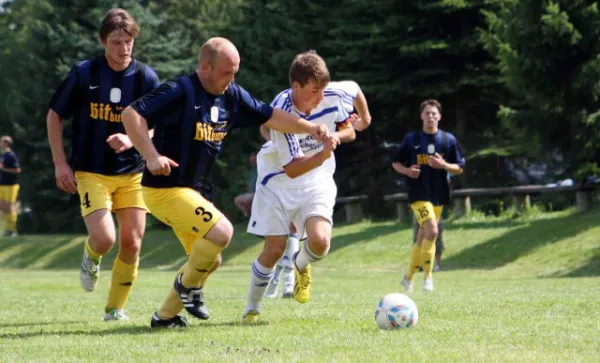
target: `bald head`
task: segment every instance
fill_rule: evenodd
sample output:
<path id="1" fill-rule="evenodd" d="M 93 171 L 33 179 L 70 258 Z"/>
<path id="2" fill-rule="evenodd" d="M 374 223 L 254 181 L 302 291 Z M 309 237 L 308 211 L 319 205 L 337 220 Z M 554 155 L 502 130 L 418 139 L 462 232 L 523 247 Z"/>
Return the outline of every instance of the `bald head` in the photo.
<path id="1" fill-rule="evenodd" d="M 202 46 L 198 58 L 198 68 L 197 73 L 201 83 L 207 92 L 214 95 L 220 95 L 224 93 L 234 79 L 239 69 L 240 59 L 239 54 L 235 46 L 229 40 L 219 37 L 214 37 L 205 42 Z"/>
<path id="2" fill-rule="evenodd" d="M 234 44 L 226 38 L 218 37 L 213 37 L 206 41 L 201 47 L 198 58 L 198 64 L 200 68 L 202 63 L 206 62 L 212 65 L 221 60 L 226 60 L 239 63 L 239 54 Z"/>
<path id="3" fill-rule="evenodd" d="M 4 136 L 0 137 L 0 149 L 4 150 L 2 151 L 9 151 L 13 143 L 13 141 L 11 137 L 7 135 L 2 135 Z"/>

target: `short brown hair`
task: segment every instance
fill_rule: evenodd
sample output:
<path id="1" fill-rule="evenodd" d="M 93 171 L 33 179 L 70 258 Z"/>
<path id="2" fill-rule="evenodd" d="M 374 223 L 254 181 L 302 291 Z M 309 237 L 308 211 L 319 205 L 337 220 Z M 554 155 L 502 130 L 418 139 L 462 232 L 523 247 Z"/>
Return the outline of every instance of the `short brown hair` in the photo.
<path id="1" fill-rule="evenodd" d="M 436 107 L 440 113 L 441 115 L 442 111 L 442 106 L 440 102 L 434 99 L 427 99 L 420 104 L 420 113 L 422 113 L 426 106 L 429 106 Z"/>
<path id="2" fill-rule="evenodd" d="M 313 50 L 309 50 L 309 51 L 298 54 L 294 59 L 290 67 L 289 74 L 290 85 L 297 81 L 303 88 L 311 79 L 324 88 L 330 81 L 330 74 L 324 60 Z"/>
<path id="3" fill-rule="evenodd" d="M 115 30 L 119 30 L 123 31 L 135 39 L 139 34 L 140 28 L 131 14 L 125 10 L 120 8 L 113 8 L 107 12 L 100 26 L 100 38 L 105 41 L 109 34 Z"/>

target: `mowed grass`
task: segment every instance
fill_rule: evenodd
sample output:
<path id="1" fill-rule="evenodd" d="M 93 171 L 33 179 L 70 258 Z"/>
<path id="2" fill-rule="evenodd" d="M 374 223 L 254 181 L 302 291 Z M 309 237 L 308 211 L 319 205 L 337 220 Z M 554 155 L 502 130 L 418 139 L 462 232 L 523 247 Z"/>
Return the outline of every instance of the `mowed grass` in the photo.
<path id="1" fill-rule="evenodd" d="M 308 304 L 301 305 L 291 300 L 268 300 L 263 305 L 260 326 L 240 325 L 250 276 L 250 265 L 261 248 L 261 241 L 243 233 L 243 226 L 237 226 L 238 233 L 224 256 L 225 266 L 211 277 L 206 287 L 206 298 L 212 317 L 207 323 L 190 318 L 192 327 L 181 331 L 152 331 L 149 327 L 150 317 L 165 297 L 174 277 L 174 268 L 183 262 L 181 247 L 168 230 L 148 233 L 143 249 L 140 274 L 127 308 L 131 321 L 105 323 L 101 319 L 110 279 L 111 254 L 105 258 L 99 288 L 95 293 L 84 293 L 79 286 L 78 272 L 84 236 L 35 236 L 0 240 L 0 361 L 211 361 L 353 361 L 362 362 L 385 361 L 505 361 L 519 362 L 598 361 L 600 354 L 600 210 L 581 215 L 569 211 L 534 215 L 518 219 L 502 218 L 464 218 L 449 224 L 446 232 L 447 248 L 444 257 L 444 271 L 435 274 L 435 292 L 427 294 L 420 291 L 422 275 L 416 277 L 416 292 L 410 295 L 418 305 L 420 318 L 416 328 L 380 333 L 374 322 L 374 310 L 378 299 L 386 293 L 402 291 L 399 281 L 408 261 L 411 245 L 411 226 L 390 222 L 366 222 L 337 226 L 329 257 L 314 267 L 313 297 Z"/>

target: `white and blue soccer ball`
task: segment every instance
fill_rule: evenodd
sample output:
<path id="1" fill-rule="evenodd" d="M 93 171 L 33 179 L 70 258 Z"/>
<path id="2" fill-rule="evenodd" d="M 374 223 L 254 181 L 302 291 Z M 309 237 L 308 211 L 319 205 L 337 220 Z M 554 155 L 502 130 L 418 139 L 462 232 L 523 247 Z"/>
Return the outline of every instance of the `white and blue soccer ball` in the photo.
<path id="1" fill-rule="evenodd" d="M 392 293 L 384 296 L 379 302 L 375 311 L 375 320 L 378 326 L 382 330 L 393 330 L 413 327 L 417 324 L 418 318 L 418 310 L 414 301 L 406 295 L 398 293 Z"/>

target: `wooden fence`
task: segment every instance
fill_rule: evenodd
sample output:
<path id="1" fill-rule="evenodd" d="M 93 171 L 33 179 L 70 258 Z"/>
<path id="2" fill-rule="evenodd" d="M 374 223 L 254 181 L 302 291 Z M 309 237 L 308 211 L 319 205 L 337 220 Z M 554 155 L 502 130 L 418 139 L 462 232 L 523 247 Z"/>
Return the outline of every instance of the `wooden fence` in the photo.
<path id="1" fill-rule="evenodd" d="M 578 212 L 584 212 L 590 209 L 593 202 L 593 194 L 598 187 L 598 183 L 591 183 L 583 186 L 579 185 L 555 187 L 549 187 L 537 185 L 510 187 L 458 189 L 452 191 L 452 200 L 454 212 L 457 216 L 463 216 L 471 212 L 471 198 L 481 197 L 508 196 L 512 197 L 513 204 L 521 209 L 526 209 L 531 208 L 530 195 L 535 194 L 574 193 L 576 201 L 576 208 Z M 358 196 L 338 197 L 336 201 L 338 205 L 343 205 L 347 221 L 355 221 L 364 218 L 362 203 L 368 200 L 368 195 L 360 195 Z M 399 220 L 404 221 L 410 220 L 410 210 L 407 193 L 398 193 L 384 196 L 383 201 L 395 203 L 396 207 L 396 215 Z"/>

